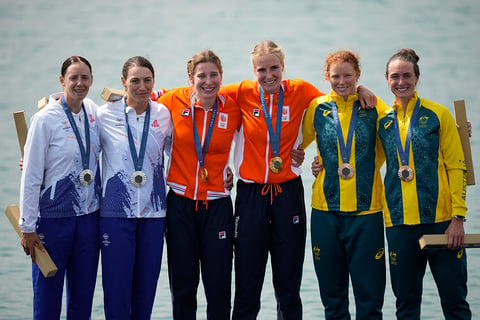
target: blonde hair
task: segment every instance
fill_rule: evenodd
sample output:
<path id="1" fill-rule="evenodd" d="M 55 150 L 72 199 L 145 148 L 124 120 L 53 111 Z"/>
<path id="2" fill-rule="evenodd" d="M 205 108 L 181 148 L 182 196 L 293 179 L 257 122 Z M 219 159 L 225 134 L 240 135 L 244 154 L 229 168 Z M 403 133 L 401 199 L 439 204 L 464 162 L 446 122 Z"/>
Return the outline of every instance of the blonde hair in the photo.
<path id="1" fill-rule="evenodd" d="M 254 58 L 260 56 L 271 54 L 275 55 L 279 60 L 280 61 L 282 66 L 284 66 L 284 63 L 285 55 L 280 47 L 274 42 L 270 40 L 260 42 L 255 45 L 251 53 L 251 62 L 253 66 L 254 67 L 255 67 L 255 63 Z"/>

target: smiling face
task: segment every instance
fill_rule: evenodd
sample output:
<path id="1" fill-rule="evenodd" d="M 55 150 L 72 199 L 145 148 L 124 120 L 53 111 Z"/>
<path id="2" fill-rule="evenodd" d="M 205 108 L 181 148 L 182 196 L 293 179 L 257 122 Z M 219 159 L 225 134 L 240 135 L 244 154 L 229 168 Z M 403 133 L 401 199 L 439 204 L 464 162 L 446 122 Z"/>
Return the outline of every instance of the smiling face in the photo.
<path id="1" fill-rule="evenodd" d="M 122 76 L 121 80 L 127 93 L 127 104 L 133 108 L 137 109 L 137 112 L 143 112 L 146 108 L 153 89 L 154 83 L 154 77 L 152 72 L 149 68 L 135 65 L 128 69 L 127 75 L 126 79 Z"/>
<path id="2" fill-rule="evenodd" d="M 407 105 L 409 100 L 414 96 L 416 85 L 418 81 L 418 78 L 415 73 L 413 63 L 408 61 L 398 59 L 396 60 L 392 60 L 388 65 L 388 72 L 386 76 L 386 79 L 391 91 L 395 96 L 396 100 L 402 103 L 403 107 Z"/>
<path id="3" fill-rule="evenodd" d="M 60 81 L 64 89 L 64 94 L 68 102 L 69 101 L 77 101 L 81 102 L 87 95 L 91 86 L 93 81 L 93 77 L 89 68 L 85 63 L 81 62 L 76 62 L 67 67 L 64 77 L 60 75 Z"/>
<path id="4" fill-rule="evenodd" d="M 282 79 L 282 75 L 284 67 L 280 59 L 276 55 L 272 54 L 267 54 L 263 55 L 256 56 L 252 58 L 254 73 L 259 83 L 266 94 L 273 94 L 279 91 Z"/>
<path id="5" fill-rule="evenodd" d="M 202 63 L 198 63 L 195 68 L 193 74 L 189 74 L 189 78 L 190 84 L 193 88 L 197 95 L 197 99 L 202 105 L 206 104 L 210 104 L 211 101 L 215 101 L 218 92 L 221 84 L 222 78 L 222 74 L 217 65 L 211 62 L 204 62 Z M 210 105 L 205 105 L 205 107 L 210 107 Z"/>
<path id="6" fill-rule="evenodd" d="M 332 89 L 337 95 L 342 96 L 346 101 L 349 95 L 355 94 L 356 90 L 356 84 L 358 80 L 359 76 L 350 62 L 343 62 L 341 63 L 335 63 L 330 66 L 329 75 L 328 79 L 331 85 Z"/>

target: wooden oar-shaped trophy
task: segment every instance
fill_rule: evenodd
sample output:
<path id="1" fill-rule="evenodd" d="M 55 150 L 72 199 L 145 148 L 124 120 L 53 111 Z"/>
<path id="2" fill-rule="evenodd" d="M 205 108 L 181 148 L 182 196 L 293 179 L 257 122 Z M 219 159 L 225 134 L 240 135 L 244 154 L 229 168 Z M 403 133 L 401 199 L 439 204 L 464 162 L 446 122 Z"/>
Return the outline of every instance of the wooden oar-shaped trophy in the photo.
<path id="1" fill-rule="evenodd" d="M 468 130 L 465 104 L 464 100 L 454 101 L 454 106 L 456 122 L 458 126 L 458 130 L 460 137 L 464 154 L 466 167 L 467 167 L 467 185 L 475 185 L 475 181 L 473 163 L 470 143 Z M 425 235 L 420 238 L 419 242 L 421 249 L 438 248 L 446 247 L 448 243 L 448 235 L 444 234 L 438 234 L 434 235 Z M 480 247 L 480 234 L 465 234 L 463 247 Z"/>
<path id="2" fill-rule="evenodd" d="M 56 266 L 49 255 L 47 251 L 41 251 L 39 248 L 35 247 L 34 248 L 35 261 L 42 273 L 46 278 L 54 276 L 58 270 Z M 24 147 L 27 135 L 27 126 L 25 118 L 25 113 L 22 109 L 22 111 L 13 112 L 20 148 L 21 154 L 23 159 L 24 151 Z M 19 220 L 20 212 L 19 208 L 16 204 L 6 207 L 5 213 L 9 220 L 12 225 L 21 238 L 22 234 L 18 224 Z M 39 109 L 40 107 L 40 100 L 39 102 Z"/>

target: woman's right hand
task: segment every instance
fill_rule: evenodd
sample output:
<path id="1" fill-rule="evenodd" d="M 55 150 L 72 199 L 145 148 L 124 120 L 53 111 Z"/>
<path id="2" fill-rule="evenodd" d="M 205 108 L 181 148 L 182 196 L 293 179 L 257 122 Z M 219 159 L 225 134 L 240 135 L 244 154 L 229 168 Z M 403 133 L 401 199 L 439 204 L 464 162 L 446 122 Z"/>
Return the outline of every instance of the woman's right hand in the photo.
<path id="1" fill-rule="evenodd" d="M 23 246 L 25 254 L 31 256 L 32 263 L 36 264 L 35 259 L 35 254 L 34 247 L 38 247 L 41 251 L 45 251 L 45 249 L 43 245 L 37 235 L 35 231 L 31 233 L 22 233 L 21 242 L 22 248 Z"/>

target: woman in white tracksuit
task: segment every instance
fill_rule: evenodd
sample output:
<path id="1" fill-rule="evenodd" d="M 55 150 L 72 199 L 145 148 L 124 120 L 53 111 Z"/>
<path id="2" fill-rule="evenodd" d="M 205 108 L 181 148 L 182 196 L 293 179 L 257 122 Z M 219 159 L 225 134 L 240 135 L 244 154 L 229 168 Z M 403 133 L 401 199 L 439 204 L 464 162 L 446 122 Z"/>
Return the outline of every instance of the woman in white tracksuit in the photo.
<path id="1" fill-rule="evenodd" d="M 23 169 L 21 182 L 19 226 L 22 232 L 22 245 L 26 254 L 32 256 L 33 304 L 33 319 L 60 319 L 64 281 L 66 276 L 66 319 L 90 319 L 99 258 L 98 223 L 100 176 L 98 164 L 100 149 L 96 119 L 97 105 L 91 100 L 86 98 L 93 80 L 91 65 L 84 57 L 72 56 L 63 63 L 60 76 L 63 92 L 50 95 L 49 103 L 32 117 L 24 151 Z M 35 262 L 34 247 L 47 249 L 58 270 L 54 277 L 44 278 Z"/>
<path id="2" fill-rule="evenodd" d="M 136 56 L 127 60 L 123 68 L 121 79 L 127 93 L 121 100 L 101 106 L 98 111 L 99 133 L 103 150 L 102 157 L 102 188 L 100 230 L 100 244 L 102 256 L 102 279 L 106 319 L 150 319 L 161 265 L 166 211 L 166 188 L 164 176 L 164 161 L 163 152 L 166 139 L 170 136 L 172 128 L 170 114 L 167 108 L 149 99 L 154 85 L 154 71 L 152 65 L 146 58 Z"/>

